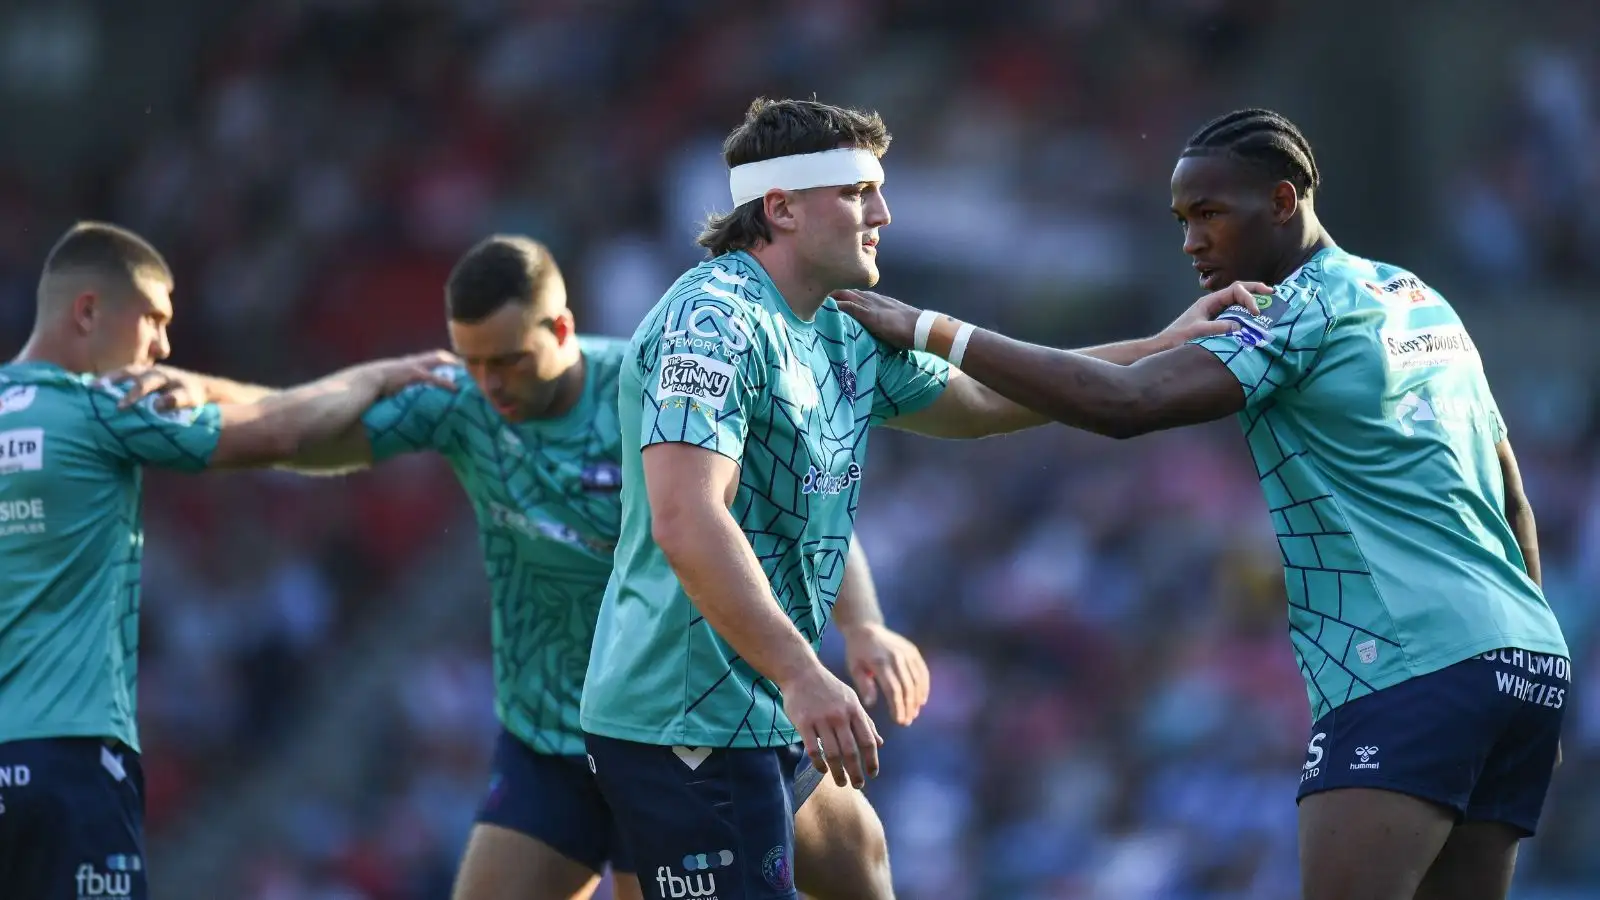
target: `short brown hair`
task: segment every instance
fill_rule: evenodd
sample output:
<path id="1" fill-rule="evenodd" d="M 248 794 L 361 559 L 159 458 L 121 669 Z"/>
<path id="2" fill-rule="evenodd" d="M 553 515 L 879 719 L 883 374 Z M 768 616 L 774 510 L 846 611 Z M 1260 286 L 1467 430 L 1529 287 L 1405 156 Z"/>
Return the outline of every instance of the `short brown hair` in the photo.
<path id="1" fill-rule="evenodd" d="M 488 237 L 467 251 L 456 264 L 448 277 L 445 288 L 447 315 L 450 320 L 467 324 L 480 323 L 509 303 L 531 310 L 538 305 L 553 279 L 560 279 L 560 274 L 552 254 L 544 244 L 524 236 L 499 234 Z"/>
<path id="2" fill-rule="evenodd" d="M 845 147 L 869 150 L 881 158 L 893 140 L 879 114 L 829 105 L 813 100 L 757 98 L 748 109 L 743 123 L 732 131 L 723 144 L 723 159 L 729 168 L 784 156 L 819 152 Z M 723 215 L 711 214 L 696 242 L 713 256 L 748 249 L 773 239 L 762 199 L 756 198 Z"/>
<path id="3" fill-rule="evenodd" d="M 53 246 L 44 264 L 44 275 L 48 275 L 87 270 L 99 274 L 124 275 L 131 281 L 139 278 L 158 277 L 171 286 L 173 279 L 172 272 L 163 256 L 145 239 L 132 231 L 110 223 L 83 220 L 70 228 Z"/>

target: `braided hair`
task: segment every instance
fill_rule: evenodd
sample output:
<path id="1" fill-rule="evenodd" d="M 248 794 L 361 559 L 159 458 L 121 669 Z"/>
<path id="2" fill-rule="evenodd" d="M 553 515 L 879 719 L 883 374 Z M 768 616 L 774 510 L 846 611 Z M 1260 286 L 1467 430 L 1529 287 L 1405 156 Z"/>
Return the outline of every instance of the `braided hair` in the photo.
<path id="1" fill-rule="evenodd" d="M 1303 197 L 1320 186 L 1320 175 L 1310 144 L 1297 126 L 1278 113 L 1260 108 L 1250 108 L 1232 112 L 1208 122 L 1190 138 L 1180 157 L 1225 155 L 1256 166 L 1275 180 L 1289 181 Z"/>

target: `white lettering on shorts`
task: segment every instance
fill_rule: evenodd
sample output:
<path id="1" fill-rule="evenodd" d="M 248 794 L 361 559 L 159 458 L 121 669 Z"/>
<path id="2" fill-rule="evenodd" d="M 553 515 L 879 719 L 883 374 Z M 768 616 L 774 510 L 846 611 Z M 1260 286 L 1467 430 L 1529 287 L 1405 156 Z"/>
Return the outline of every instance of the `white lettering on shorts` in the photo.
<path id="1" fill-rule="evenodd" d="M 1480 655 L 1478 659 L 1495 663 L 1507 668 L 1497 668 L 1494 674 L 1498 691 L 1522 702 L 1554 709 L 1564 708 L 1565 693 L 1571 681 L 1570 661 L 1563 657 L 1515 649 L 1502 649 Z"/>

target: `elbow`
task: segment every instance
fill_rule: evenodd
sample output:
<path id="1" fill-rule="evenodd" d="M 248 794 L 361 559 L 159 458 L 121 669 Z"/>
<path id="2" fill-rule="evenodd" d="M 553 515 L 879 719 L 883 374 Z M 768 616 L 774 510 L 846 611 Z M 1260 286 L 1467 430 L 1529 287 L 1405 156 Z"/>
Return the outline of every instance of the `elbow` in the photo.
<path id="1" fill-rule="evenodd" d="M 679 566 L 698 532 L 704 530 L 695 524 L 698 517 L 692 507 L 684 503 L 668 501 L 653 504 L 651 512 L 651 532 L 653 540 L 675 569 Z"/>

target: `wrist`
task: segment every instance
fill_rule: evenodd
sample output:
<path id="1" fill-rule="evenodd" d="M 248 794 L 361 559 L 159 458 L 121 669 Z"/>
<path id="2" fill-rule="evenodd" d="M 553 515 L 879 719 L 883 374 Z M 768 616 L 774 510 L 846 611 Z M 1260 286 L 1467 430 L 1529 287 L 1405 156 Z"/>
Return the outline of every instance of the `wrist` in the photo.
<path id="1" fill-rule="evenodd" d="M 882 621 L 867 620 L 867 621 L 840 623 L 835 621 L 835 626 L 839 633 L 847 642 L 853 639 L 885 626 Z"/>
<path id="2" fill-rule="evenodd" d="M 821 674 L 827 674 L 827 670 L 815 653 L 811 653 L 808 645 L 805 658 L 798 658 L 788 661 L 773 673 L 770 680 L 776 685 L 781 693 L 787 693 L 793 686 L 814 678 Z"/>
<path id="3" fill-rule="evenodd" d="M 913 337 L 913 349 L 930 353 L 946 360 L 958 367 L 965 356 L 967 345 L 975 329 L 973 325 L 932 310 L 923 310 L 917 320 Z"/>

